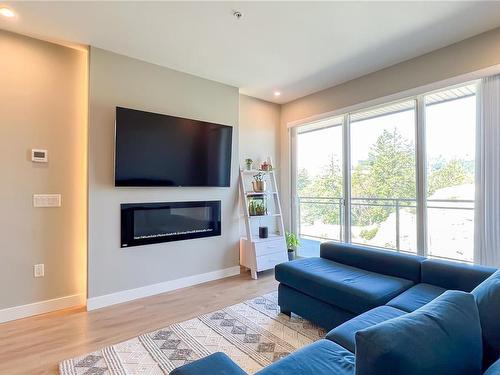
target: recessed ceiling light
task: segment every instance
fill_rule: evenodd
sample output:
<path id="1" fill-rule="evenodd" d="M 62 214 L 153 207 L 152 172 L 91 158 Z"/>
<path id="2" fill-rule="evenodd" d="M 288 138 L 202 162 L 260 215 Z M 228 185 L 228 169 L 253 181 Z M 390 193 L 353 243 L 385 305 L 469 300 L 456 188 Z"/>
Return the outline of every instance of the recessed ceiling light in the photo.
<path id="1" fill-rule="evenodd" d="M 1 7 L 0 10 L 0 15 L 8 18 L 12 18 L 16 15 L 15 14 L 11 9 L 5 7 Z"/>
<path id="2" fill-rule="evenodd" d="M 274 93 L 275 94 L 273 95 L 277 97 L 281 95 L 281 92 L 277 91 L 275 91 Z"/>

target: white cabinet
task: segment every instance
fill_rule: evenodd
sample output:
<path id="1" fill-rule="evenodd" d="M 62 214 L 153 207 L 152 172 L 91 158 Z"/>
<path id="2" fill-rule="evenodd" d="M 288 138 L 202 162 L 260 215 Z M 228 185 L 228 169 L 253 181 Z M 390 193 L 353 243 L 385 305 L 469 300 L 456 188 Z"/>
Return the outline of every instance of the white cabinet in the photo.
<path id="1" fill-rule="evenodd" d="M 263 240 L 257 239 L 250 241 L 244 237 L 240 241 L 240 264 L 245 267 L 251 270 L 252 278 L 257 279 L 257 272 L 263 271 L 274 268 L 276 265 L 288 260 L 286 245 L 284 238 L 276 236 L 278 238 L 272 238 Z"/>

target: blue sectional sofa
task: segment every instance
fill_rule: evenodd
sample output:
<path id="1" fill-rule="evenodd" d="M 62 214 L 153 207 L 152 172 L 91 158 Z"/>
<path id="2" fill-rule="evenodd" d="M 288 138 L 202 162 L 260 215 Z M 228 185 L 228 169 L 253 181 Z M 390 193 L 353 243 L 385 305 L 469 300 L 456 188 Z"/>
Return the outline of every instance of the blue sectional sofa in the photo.
<path id="1" fill-rule="evenodd" d="M 295 313 L 323 327 L 329 331 L 324 339 L 307 346 L 261 370 L 258 375 L 282 375 L 286 374 L 319 375 L 439 374 L 472 375 L 477 374 L 500 375 L 500 271 L 490 268 L 445 261 L 352 245 L 329 242 L 321 245 L 320 257 L 301 259 L 277 265 L 274 273 L 279 283 L 278 303 L 282 312 L 288 314 Z M 223 353 L 218 353 L 174 370 L 171 375 L 217 374 L 240 375 L 245 373 Z"/>

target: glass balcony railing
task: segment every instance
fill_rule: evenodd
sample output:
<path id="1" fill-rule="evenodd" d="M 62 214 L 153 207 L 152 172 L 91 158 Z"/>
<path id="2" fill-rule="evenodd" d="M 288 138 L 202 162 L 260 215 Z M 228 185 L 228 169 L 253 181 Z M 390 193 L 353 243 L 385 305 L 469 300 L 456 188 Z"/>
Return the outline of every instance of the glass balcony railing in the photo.
<path id="1" fill-rule="evenodd" d="M 351 242 L 355 243 L 413 253 L 417 253 L 417 203 L 415 199 L 390 198 L 351 198 Z M 428 230 L 428 255 L 435 257 L 473 261 L 473 238 L 474 200 L 435 199 L 427 199 Z M 344 241 L 344 199 L 337 197 L 318 197 L 304 196 L 298 198 L 298 232 L 302 245 L 298 252 L 302 256 L 319 256 L 319 243 L 327 240 Z"/>

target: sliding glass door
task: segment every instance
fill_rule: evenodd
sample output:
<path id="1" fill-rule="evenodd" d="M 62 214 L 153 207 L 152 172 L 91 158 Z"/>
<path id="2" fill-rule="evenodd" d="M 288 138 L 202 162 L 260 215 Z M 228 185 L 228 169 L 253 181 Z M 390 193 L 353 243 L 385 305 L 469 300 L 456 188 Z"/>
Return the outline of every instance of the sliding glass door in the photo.
<path id="1" fill-rule="evenodd" d="M 476 108 L 476 83 L 439 91 L 397 102 L 312 123 L 293 129 L 292 146 L 294 196 L 293 200 L 295 231 L 299 234 L 302 245 L 298 252 L 302 256 L 319 256 L 319 244 L 326 240 L 344 241 L 434 257 L 473 262 L 474 212 L 474 183 Z"/>
<path id="2" fill-rule="evenodd" d="M 351 179 L 351 242 L 411 252 L 417 252 L 416 188 L 415 126 L 416 122 L 415 102 L 413 100 L 350 115 L 351 165 L 350 171 Z"/>
<path id="3" fill-rule="evenodd" d="M 343 186 L 342 167 L 343 163 L 342 148 L 342 118 L 335 118 L 299 130 L 296 135 L 296 163 L 297 167 L 296 180 L 297 229 L 301 244 L 299 251 L 300 256 L 319 256 L 319 243 L 327 240 L 334 240 L 341 241 L 343 237 L 342 219 L 343 213 Z"/>

